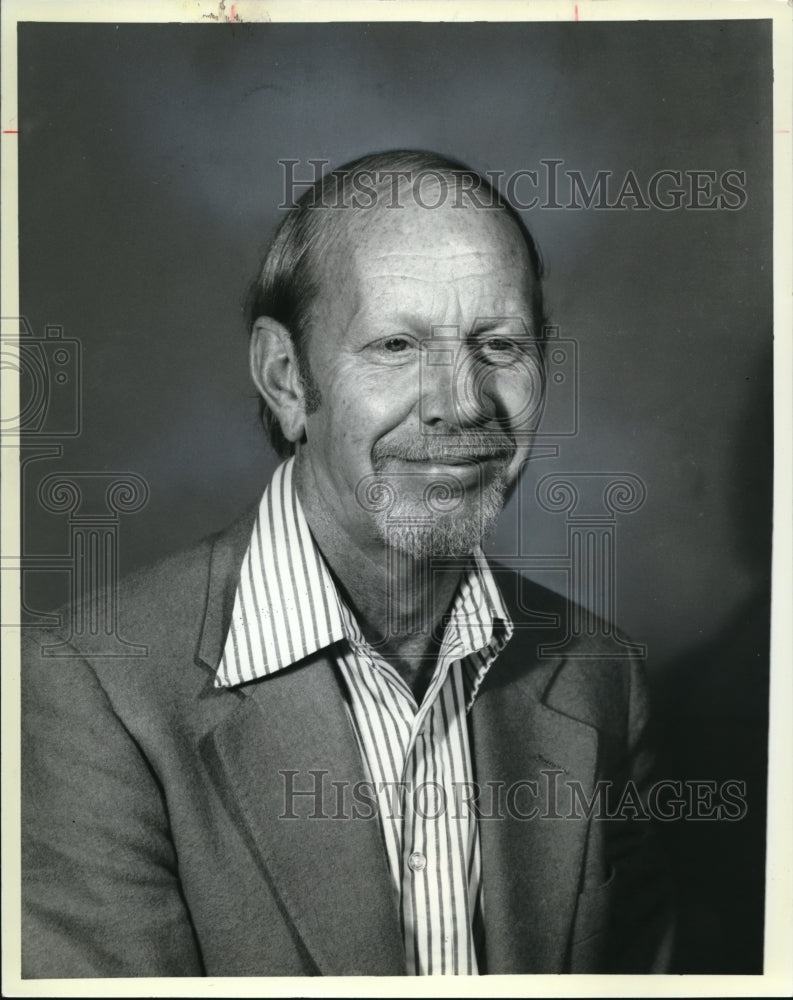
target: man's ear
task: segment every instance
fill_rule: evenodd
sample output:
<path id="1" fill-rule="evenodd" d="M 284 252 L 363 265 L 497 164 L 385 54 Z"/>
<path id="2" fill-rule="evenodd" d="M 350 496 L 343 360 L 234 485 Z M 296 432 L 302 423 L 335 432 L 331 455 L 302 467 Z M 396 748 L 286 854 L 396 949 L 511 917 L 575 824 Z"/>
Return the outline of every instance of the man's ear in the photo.
<path id="1" fill-rule="evenodd" d="M 279 421 L 283 435 L 289 442 L 296 442 L 303 437 L 305 429 L 305 401 L 292 339 L 286 327 L 269 317 L 261 317 L 256 320 L 252 330 L 250 348 L 250 368 L 254 383 L 267 404 Z"/>

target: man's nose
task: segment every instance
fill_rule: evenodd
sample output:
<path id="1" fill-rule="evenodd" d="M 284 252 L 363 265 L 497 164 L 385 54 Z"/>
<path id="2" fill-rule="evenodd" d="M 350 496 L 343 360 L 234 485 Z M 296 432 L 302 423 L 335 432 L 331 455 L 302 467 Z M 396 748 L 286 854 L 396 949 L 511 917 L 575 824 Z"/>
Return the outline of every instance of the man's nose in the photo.
<path id="1" fill-rule="evenodd" d="M 450 426 L 471 427 L 481 426 L 491 421 L 496 415 L 496 402 L 487 390 L 485 379 L 477 377 L 477 357 L 471 347 L 457 336 L 439 336 L 425 342 L 419 374 L 420 378 L 419 406 L 421 423 L 430 426 L 446 424 Z"/>

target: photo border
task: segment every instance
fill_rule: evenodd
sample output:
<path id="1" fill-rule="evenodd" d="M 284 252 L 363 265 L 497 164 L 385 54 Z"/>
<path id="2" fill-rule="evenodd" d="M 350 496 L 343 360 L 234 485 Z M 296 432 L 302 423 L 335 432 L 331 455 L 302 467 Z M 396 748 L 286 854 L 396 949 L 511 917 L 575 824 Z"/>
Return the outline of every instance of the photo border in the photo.
<path id="1" fill-rule="evenodd" d="M 526 3 L 513 0 L 394 0 L 321 0 L 272 3 L 244 0 L 237 3 L 176 0 L 115 2 L 4 0 L 2 11 L 2 259 L 1 315 L 19 316 L 16 119 L 17 81 L 16 25 L 23 21 L 66 22 L 184 22 L 212 24 L 277 21 L 574 21 L 766 19 L 773 20 L 774 308 L 774 400 L 775 422 L 770 725 L 767 835 L 765 972 L 761 975 L 528 976 L 306 978 L 244 977 L 23 980 L 20 973 L 19 742 L 19 628 L 10 625 L 2 628 L 3 892 L 3 993 L 7 996 L 264 996 L 346 996 L 350 995 L 521 996 L 718 996 L 789 995 L 793 986 L 793 862 L 790 847 L 793 830 L 793 726 L 793 687 L 791 626 L 793 545 L 792 509 L 793 369 L 791 283 L 793 248 L 791 69 L 793 10 L 782 0 L 665 3 L 642 0 L 632 3 L 592 0 Z M 2 450 L 2 557 L 13 558 L 20 552 L 19 443 L 7 439 Z M 2 413 L 17 413 L 19 388 L 13 371 L 2 371 Z M 1 621 L 19 622 L 20 586 L 2 587 Z"/>

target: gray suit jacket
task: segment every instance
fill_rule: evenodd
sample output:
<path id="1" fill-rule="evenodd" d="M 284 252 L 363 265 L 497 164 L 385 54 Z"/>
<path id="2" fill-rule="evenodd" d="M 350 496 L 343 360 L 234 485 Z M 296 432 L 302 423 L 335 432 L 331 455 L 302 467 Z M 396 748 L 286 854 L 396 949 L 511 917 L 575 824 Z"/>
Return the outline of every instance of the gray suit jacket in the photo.
<path id="1" fill-rule="evenodd" d="M 399 920 L 378 819 L 310 819 L 317 803 L 309 796 L 293 799 L 295 818 L 285 818 L 285 787 L 325 789 L 327 815 L 337 811 L 333 780 L 351 784 L 365 777 L 336 671 L 321 653 L 260 682 L 230 690 L 213 687 L 253 515 L 231 529 L 126 581 L 118 590 L 122 636 L 149 648 L 144 658 L 42 655 L 40 644 L 57 640 L 50 634 L 25 637 L 23 657 L 23 976 L 31 977 L 405 974 Z M 590 797 L 596 781 L 633 782 L 643 795 L 651 762 L 645 747 L 646 704 L 639 666 L 627 660 L 605 658 L 596 638 L 578 642 L 563 655 L 539 655 L 538 646 L 559 639 L 558 629 L 537 626 L 538 613 L 565 626 L 566 606 L 560 597 L 507 571 L 496 574 L 517 630 L 488 675 L 469 716 L 477 785 L 501 792 L 501 816 L 483 799 L 480 829 L 483 865 L 485 943 L 484 970 L 490 973 L 621 972 L 664 971 L 669 949 L 669 926 L 661 873 L 644 823 L 570 815 L 573 781 Z M 541 815 L 526 820 L 533 804 Z"/>

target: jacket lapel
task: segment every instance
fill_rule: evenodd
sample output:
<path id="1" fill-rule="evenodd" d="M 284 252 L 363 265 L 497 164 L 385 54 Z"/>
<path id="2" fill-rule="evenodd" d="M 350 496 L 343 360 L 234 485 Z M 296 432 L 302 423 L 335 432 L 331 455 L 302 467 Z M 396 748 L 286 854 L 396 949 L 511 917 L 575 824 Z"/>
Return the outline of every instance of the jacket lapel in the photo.
<path id="1" fill-rule="evenodd" d="M 489 789 L 500 789 L 496 798 L 501 807 L 488 810 L 493 817 L 479 820 L 482 855 L 486 969 L 488 973 L 564 972 L 584 853 L 586 823 L 582 820 L 561 818 L 570 814 L 570 781 L 579 781 L 585 795 L 591 796 L 597 753 L 596 729 L 566 713 L 565 703 L 553 705 L 553 683 L 562 662 L 557 658 L 532 663 L 535 642 L 547 641 L 546 634 L 519 630 L 486 678 L 470 713 L 475 775 L 487 810 Z"/>
<path id="2" fill-rule="evenodd" d="M 220 662 L 233 608 L 242 563 L 249 544 L 258 509 L 258 503 L 250 508 L 223 532 L 215 536 L 211 549 L 207 590 L 207 603 L 196 658 L 212 671 L 216 671 Z"/>
<path id="3" fill-rule="evenodd" d="M 391 883 L 378 817 L 367 804 L 363 765 L 335 668 L 322 653 L 264 679 L 226 693 L 233 709 L 211 733 L 217 754 L 273 889 L 321 975 L 404 974 L 406 970 L 396 899 Z M 207 609 L 198 657 L 215 670 L 221 657 L 241 564 L 255 517 L 255 510 L 216 541 L 212 558 Z"/>

